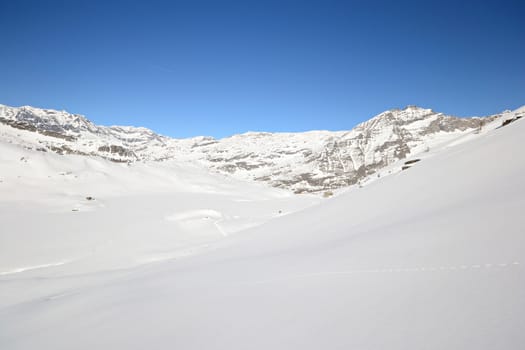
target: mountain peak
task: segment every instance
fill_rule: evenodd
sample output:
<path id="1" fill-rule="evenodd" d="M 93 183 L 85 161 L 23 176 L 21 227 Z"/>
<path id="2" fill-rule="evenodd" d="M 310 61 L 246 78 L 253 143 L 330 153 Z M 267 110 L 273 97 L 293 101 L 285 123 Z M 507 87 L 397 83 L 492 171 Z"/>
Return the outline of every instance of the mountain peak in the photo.
<path id="1" fill-rule="evenodd" d="M 397 119 L 408 120 L 420 119 L 421 117 L 436 114 L 433 110 L 413 105 L 409 105 L 402 109 L 394 109 L 381 113 L 383 114 L 390 113 L 393 117 Z"/>

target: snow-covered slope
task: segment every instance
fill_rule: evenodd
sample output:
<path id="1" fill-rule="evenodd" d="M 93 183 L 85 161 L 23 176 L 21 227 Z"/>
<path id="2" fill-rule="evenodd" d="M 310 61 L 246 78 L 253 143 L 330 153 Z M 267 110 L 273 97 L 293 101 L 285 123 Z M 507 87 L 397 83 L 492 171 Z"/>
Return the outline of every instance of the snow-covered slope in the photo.
<path id="1" fill-rule="evenodd" d="M 174 257 L 228 235 L 319 202 L 315 196 L 296 196 L 288 191 L 272 188 L 262 184 L 237 180 L 220 174 L 211 174 L 203 167 L 180 164 L 174 161 L 130 164 L 116 163 L 100 158 L 75 155 L 59 155 L 49 152 L 37 152 L 10 144 L 0 144 L 0 276 L 40 267 L 66 264 L 77 273 L 109 270 L 137 265 L 150 261 Z"/>
<path id="2" fill-rule="evenodd" d="M 312 196 L 293 196 L 284 191 L 207 173 L 207 168 L 189 168 L 174 161 L 128 165 L 74 155 L 37 154 L 14 145 L 2 145 L 0 167 L 9 173 L 0 184 L 0 259 L 0 349 L 133 349 L 156 348 L 197 349 L 521 349 L 525 341 L 523 330 L 525 319 L 525 237 L 523 233 L 525 200 L 525 158 L 520 153 L 525 147 L 525 121 L 516 119 L 505 127 L 493 129 L 479 137 L 471 135 L 403 170 L 320 202 Z M 232 236 L 236 228 L 242 230 L 244 225 L 259 224 Z M 96 197 L 96 201 L 86 201 L 88 194 Z M 29 157 L 26 164 L 17 157 Z M 225 237 L 215 225 L 226 231 Z"/>
<path id="3" fill-rule="evenodd" d="M 483 133 L 487 126 L 503 115 L 498 115 L 481 118 L 458 118 L 437 113 L 429 109 L 410 106 L 402 110 L 392 110 L 384 112 L 348 131 L 331 132 L 327 131 L 314 131 L 302 133 L 271 133 L 251 132 L 218 140 L 208 137 L 200 137 L 179 140 L 158 135 L 146 128 L 96 126 L 84 117 L 63 112 L 27 107 L 14 108 L 0 105 L 0 140 L 23 145 L 29 149 L 67 154 L 98 156 L 117 162 L 156 161 L 175 160 L 198 164 L 217 172 L 227 174 L 240 179 L 261 181 L 297 192 L 308 192 L 334 189 L 354 184 L 373 174 L 378 170 L 408 156 L 412 157 L 468 135 Z M 525 112 L 517 111 L 522 116 Z"/>

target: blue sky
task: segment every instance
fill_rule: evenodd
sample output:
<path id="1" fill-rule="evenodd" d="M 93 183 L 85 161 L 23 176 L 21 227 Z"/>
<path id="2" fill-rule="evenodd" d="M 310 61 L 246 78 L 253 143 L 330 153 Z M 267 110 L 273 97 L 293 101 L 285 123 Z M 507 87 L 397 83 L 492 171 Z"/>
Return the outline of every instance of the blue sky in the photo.
<path id="1" fill-rule="evenodd" d="M 414 104 L 459 116 L 484 115 L 525 105 L 525 3 L 521 1 L 286 1 L 154 1 L 2 1 L 0 6 L 0 103 L 14 106 L 25 105 L 66 110 L 85 115 L 95 123 L 144 126 L 173 137 L 208 135 L 220 137 L 247 131 L 300 131 L 316 129 L 341 130 L 350 128 L 384 110 Z"/>

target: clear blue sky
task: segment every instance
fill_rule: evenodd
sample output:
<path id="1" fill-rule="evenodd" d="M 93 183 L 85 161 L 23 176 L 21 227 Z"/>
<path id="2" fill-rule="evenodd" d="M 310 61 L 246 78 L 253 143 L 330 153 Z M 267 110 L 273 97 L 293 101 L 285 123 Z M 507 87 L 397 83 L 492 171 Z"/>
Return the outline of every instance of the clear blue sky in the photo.
<path id="1" fill-rule="evenodd" d="M 48 1 L 0 0 L 0 103 L 14 106 L 25 105 L 66 110 L 85 115 L 96 123 L 145 126 L 172 137 L 207 135 L 221 137 L 251 130 L 270 131 L 345 130 L 383 110 L 414 104 L 459 116 L 484 115 L 525 105 L 525 1 L 329 1 L 244 0 L 238 1 Z"/>

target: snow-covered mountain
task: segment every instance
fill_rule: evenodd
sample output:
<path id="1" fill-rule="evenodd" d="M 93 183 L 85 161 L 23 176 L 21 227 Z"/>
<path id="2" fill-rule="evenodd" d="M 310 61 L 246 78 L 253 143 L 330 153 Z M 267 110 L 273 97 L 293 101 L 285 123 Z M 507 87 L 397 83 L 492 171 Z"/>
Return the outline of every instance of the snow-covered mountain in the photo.
<path id="1" fill-rule="evenodd" d="M 360 187 L 356 185 L 329 198 L 311 194 L 295 195 L 291 192 L 210 172 L 207 168 L 178 161 L 118 163 L 95 157 L 40 152 L 20 146 L 22 139 L 27 147 L 48 147 L 37 140 L 53 140 L 50 136 L 0 125 L 2 139 L 9 137 L 13 144 L 0 141 L 0 350 L 34 349 L 132 349 L 168 348 L 183 349 L 372 349 L 417 350 L 468 349 L 485 350 L 502 349 L 521 350 L 525 341 L 525 282 L 525 215 L 525 158 L 519 153 L 525 146 L 525 120 L 520 120 L 502 128 L 498 126 L 518 118 L 522 110 L 490 123 L 478 134 L 471 133 L 418 156 L 422 160 L 406 171 L 399 171 L 404 160 L 380 170 Z M 267 142 L 281 136 L 248 134 L 202 146 L 218 155 L 216 147 L 227 147 L 226 141 L 240 150 L 244 142 L 253 149 L 267 147 L 259 156 L 273 152 Z M 345 134 L 309 133 L 292 135 L 290 145 L 280 139 L 289 150 L 304 138 L 313 149 L 313 134 L 322 150 L 328 137 L 342 139 Z M 205 161 L 190 152 L 179 156 Z M 107 139 L 117 143 L 118 138 L 108 132 Z M 417 134 L 429 144 L 429 135 Z"/>
<path id="2" fill-rule="evenodd" d="M 160 135 L 146 128 L 96 125 L 83 116 L 66 112 L 25 106 L 19 108 L 0 105 L 0 140 L 22 145 L 29 149 L 66 154 L 73 154 L 102 157 L 117 162 L 157 161 L 175 160 L 198 164 L 217 172 L 227 174 L 240 179 L 263 181 L 273 186 L 290 189 L 297 193 L 327 190 L 355 184 L 381 169 L 404 158 L 411 157 L 470 134 L 482 133 L 486 125 L 499 118 L 510 119 L 524 115 L 523 110 L 484 117 L 460 118 L 451 116 L 414 106 L 386 111 L 348 131 L 315 131 L 299 133 L 273 133 L 251 132 L 222 139 L 203 137 L 184 139 L 175 139 Z"/>

